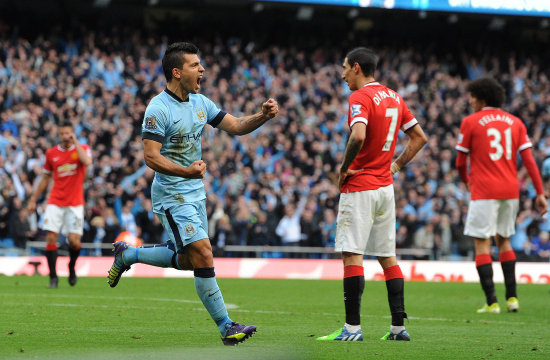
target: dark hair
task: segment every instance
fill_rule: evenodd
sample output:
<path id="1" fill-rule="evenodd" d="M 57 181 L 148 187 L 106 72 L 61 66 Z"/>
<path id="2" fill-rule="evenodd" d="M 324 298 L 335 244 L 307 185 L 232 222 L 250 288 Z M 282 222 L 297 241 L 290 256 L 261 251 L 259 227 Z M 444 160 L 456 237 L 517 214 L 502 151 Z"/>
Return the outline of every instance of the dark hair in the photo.
<path id="1" fill-rule="evenodd" d="M 68 127 L 73 128 L 73 126 L 71 122 L 66 120 L 63 120 L 59 122 L 58 127 Z"/>
<path id="2" fill-rule="evenodd" d="M 162 65 L 164 74 L 168 83 L 172 78 L 172 69 L 177 68 L 182 68 L 184 61 L 183 54 L 198 54 L 198 48 L 194 44 L 187 42 L 177 42 L 179 43 L 174 43 L 168 46 L 162 59 Z"/>
<path id="3" fill-rule="evenodd" d="M 348 62 L 351 67 L 356 63 L 358 63 L 362 71 L 365 76 L 373 76 L 377 65 L 378 59 L 372 50 L 364 47 L 357 47 L 349 52 L 346 56 Z"/>
<path id="4" fill-rule="evenodd" d="M 485 101 L 486 106 L 495 107 L 501 107 L 505 100 L 505 91 L 502 85 L 501 85 L 494 79 L 485 77 L 477 79 L 471 82 L 467 85 L 466 89 L 472 96 L 481 101 Z"/>

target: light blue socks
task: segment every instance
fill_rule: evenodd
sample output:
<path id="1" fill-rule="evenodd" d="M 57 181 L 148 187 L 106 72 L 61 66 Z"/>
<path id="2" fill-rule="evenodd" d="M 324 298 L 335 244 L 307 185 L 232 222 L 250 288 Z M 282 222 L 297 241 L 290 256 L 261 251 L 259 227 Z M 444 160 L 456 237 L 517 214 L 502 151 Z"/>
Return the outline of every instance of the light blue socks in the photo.
<path id="1" fill-rule="evenodd" d="M 215 277 L 214 268 L 200 268 L 194 270 L 194 278 L 196 291 L 203 304 L 217 325 L 222 337 L 224 337 L 226 332 L 226 325 L 232 322 L 228 315 L 221 291 L 218 285 Z"/>
<path id="2" fill-rule="evenodd" d="M 122 257 L 125 265 L 129 266 L 135 263 L 141 263 L 166 268 L 173 267 L 181 270 L 177 261 L 177 257 L 176 252 L 172 250 L 168 243 L 165 243 L 146 247 L 135 247 L 129 246 L 123 253 Z"/>

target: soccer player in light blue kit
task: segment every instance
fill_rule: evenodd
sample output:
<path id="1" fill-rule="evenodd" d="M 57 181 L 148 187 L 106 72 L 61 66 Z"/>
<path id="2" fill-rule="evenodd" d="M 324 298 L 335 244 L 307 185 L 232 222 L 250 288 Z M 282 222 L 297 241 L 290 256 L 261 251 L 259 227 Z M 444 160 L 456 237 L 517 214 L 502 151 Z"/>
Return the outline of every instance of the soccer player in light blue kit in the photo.
<path id="1" fill-rule="evenodd" d="M 206 164 L 201 159 L 201 135 L 206 124 L 221 129 L 232 135 L 244 135 L 253 131 L 278 114 L 278 104 L 273 98 L 266 101 L 258 113 L 237 118 L 217 108 L 212 101 L 198 93 L 205 70 L 198 56 L 198 48 L 190 43 L 182 42 L 169 45 L 162 60 L 163 69 L 167 82 L 167 88 L 152 99 L 146 109 L 142 129 L 145 163 L 156 172 L 152 187 L 153 209 L 169 234 L 169 243 L 151 247 L 133 247 L 123 242 L 114 243 L 115 260 L 109 272 L 108 283 L 112 288 L 117 285 L 123 272 L 129 269 L 131 265 L 138 262 L 161 267 L 172 267 L 182 270 L 193 270 L 196 292 L 218 327 L 225 345 L 236 345 L 256 333 L 256 327 L 239 324 L 229 318 L 220 289 L 215 278 L 212 250 L 208 236 L 206 208 L 206 195 L 202 179 L 206 171 Z"/>

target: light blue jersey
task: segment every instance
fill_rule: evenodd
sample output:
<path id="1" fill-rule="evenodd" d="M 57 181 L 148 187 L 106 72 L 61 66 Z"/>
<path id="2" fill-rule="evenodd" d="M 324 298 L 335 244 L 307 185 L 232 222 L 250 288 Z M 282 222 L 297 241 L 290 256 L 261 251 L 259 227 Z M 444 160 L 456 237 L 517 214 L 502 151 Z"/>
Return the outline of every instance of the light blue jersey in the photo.
<path id="1" fill-rule="evenodd" d="M 226 113 L 218 108 L 211 100 L 200 94 L 189 94 L 189 101 L 184 101 L 172 92 L 167 89 L 151 99 L 146 109 L 142 126 L 142 138 L 156 141 L 163 144 L 159 153 L 173 162 L 185 167 L 202 158 L 201 137 L 204 127 L 207 123 L 214 127 L 220 123 Z M 167 175 L 156 172 L 152 186 L 152 193 L 153 211 L 158 214 L 165 214 L 165 210 L 169 209 L 178 204 L 200 201 L 206 197 L 203 183 L 201 179 L 189 179 Z"/>

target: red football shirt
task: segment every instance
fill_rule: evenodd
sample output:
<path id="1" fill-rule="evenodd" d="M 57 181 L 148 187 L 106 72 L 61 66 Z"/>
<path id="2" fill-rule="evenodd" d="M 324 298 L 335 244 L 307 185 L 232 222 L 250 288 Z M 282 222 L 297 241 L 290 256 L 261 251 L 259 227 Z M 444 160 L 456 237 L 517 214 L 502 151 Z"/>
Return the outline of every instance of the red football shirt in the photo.
<path id="1" fill-rule="evenodd" d="M 409 110 L 401 96 L 394 91 L 375 81 L 352 93 L 349 100 L 348 123 L 350 129 L 357 122 L 362 122 L 366 124 L 366 138 L 362 148 L 350 166 L 351 170 L 364 169 L 364 170 L 348 178 L 341 188 L 341 192 L 351 192 L 373 190 L 393 183 L 393 178 L 390 171 L 391 163 L 393 159 L 397 136 L 400 129 L 405 131 L 417 124 L 417 121 Z"/>
<path id="2" fill-rule="evenodd" d="M 520 119 L 498 108 L 485 107 L 481 110 L 464 118 L 461 125 L 456 150 L 469 154 L 470 160 L 471 200 L 486 199 L 512 199 L 519 198 L 519 184 L 517 176 L 517 153 L 532 146 L 526 131 L 526 127 Z"/>
<path id="3" fill-rule="evenodd" d="M 86 168 L 80 161 L 74 144 L 71 148 L 65 150 L 58 145 L 46 150 L 46 160 L 44 166 L 44 171 L 52 175 L 54 183 L 47 203 L 59 206 L 76 206 L 84 204 L 83 185 Z M 82 143 L 82 147 L 90 157 L 92 155 L 88 145 Z"/>

